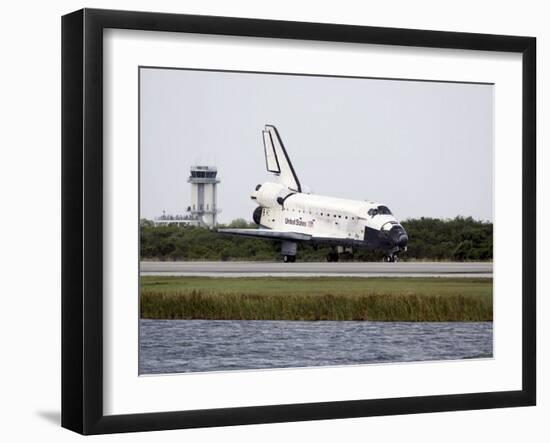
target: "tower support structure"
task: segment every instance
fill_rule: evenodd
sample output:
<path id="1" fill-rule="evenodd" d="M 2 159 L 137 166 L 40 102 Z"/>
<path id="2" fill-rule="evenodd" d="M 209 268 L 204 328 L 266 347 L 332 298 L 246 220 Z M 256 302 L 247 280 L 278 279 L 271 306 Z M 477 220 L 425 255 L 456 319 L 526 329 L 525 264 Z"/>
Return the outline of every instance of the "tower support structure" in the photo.
<path id="1" fill-rule="evenodd" d="M 191 184 L 191 203 L 188 209 L 191 214 L 201 219 L 204 224 L 209 227 L 215 227 L 217 223 L 217 214 L 220 212 L 217 206 L 217 184 L 221 182 L 217 177 L 217 168 L 213 166 L 192 166 L 190 169 L 190 175 L 187 181 Z"/>

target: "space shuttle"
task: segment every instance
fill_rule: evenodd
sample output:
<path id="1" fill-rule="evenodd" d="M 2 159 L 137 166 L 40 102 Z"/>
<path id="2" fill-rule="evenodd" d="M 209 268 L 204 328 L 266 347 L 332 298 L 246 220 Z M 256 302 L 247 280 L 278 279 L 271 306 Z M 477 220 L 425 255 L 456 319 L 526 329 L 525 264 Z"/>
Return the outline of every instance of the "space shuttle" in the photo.
<path id="1" fill-rule="evenodd" d="M 266 169 L 274 177 L 270 181 L 257 185 L 250 197 L 258 206 L 253 213 L 253 221 L 260 226 L 256 229 L 218 229 L 219 233 L 281 241 L 281 254 L 283 262 L 296 262 L 298 244 L 327 245 L 331 248 L 326 261 L 338 261 L 341 254 L 351 253 L 360 248 L 383 250 L 386 262 L 397 262 L 399 253 L 407 250 L 408 237 L 406 232 L 385 204 L 375 202 L 346 199 L 308 193 L 304 191 L 277 129 L 272 125 L 266 125 L 262 133 Z"/>

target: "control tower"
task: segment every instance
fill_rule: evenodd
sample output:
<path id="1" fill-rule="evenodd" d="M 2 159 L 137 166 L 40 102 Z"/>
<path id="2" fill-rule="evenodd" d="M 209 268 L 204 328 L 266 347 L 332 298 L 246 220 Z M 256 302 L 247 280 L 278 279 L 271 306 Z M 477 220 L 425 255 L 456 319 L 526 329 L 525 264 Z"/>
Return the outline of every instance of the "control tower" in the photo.
<path id="1" fill-rule="evenodd" d="M 187 181 L 191 184 L 191 205 L 188 210 L 194 216 L 202 220 L 204 224 L 210 227 L 216 226 L 217 222 L 217 214 L 219 211 L 217 207 L 217 192 L 216 185 L 221 182 L 217 177 L 217 168 L 212 166 L 192 166 L 190 169 L 190 176 Z"/>

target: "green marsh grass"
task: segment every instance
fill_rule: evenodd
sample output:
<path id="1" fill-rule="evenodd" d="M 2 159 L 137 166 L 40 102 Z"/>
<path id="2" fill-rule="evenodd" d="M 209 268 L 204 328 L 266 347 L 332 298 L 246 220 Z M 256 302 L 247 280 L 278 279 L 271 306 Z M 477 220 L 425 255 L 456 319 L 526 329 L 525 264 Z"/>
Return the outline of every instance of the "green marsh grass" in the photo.
<path id="1" fill-rule="evenodd" d="M 292 278 L 263 277 L 254 278 L 167 277 L 141 277 L 141 317 L 153 319 L 215 319 L 238 320 L 360 320 L 383 321 L 492 321 L 492 279 L 442 278 L 347 278 L 340 277 Z"/>

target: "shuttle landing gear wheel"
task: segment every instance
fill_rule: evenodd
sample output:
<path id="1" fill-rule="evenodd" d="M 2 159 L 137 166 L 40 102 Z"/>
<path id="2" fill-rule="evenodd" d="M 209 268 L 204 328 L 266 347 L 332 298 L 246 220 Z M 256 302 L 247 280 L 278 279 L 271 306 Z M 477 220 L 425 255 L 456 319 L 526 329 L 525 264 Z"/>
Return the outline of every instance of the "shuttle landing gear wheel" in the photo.
<path id="1" fill-rule="evenodd" d="M 296 261 L 296 256 L 288 255 L 283 255 L 283 262 L 286 263 L 291 263 Z"/>
<path id="2" fill-rule="evenodd" d="M 395 254 L 391 254 L 393 255 L 389 255 L 384 258 L 384 261 L 389 262 L 398 262 L 399 260 L 397 255 Z"/>

